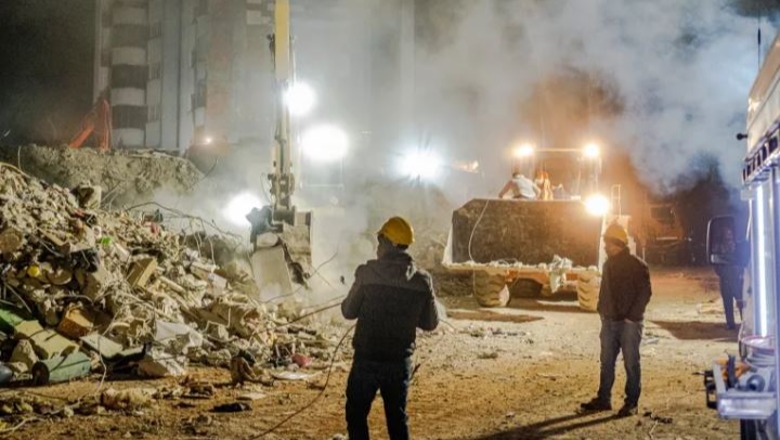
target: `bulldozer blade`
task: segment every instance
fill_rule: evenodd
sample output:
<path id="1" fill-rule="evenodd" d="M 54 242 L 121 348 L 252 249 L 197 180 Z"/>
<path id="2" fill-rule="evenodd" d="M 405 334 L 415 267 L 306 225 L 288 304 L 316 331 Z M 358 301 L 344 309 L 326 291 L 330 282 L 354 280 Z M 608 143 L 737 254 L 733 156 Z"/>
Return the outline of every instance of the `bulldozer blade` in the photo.
<path id="1" fill-rule="evenodd" d="M 518 262 L 528 265 L 551 262 L 556 255 L 570 259 L 575 266 L 585 266 L 598 265 L 599 259 L 600 237 L 603 217 L 590 215 L 580 201 L 536 201 L 485 199 L 473 199 L 452 213 L 452 263 L 464 263 L 470 261 L 483 264 L 499 261 Z"/>

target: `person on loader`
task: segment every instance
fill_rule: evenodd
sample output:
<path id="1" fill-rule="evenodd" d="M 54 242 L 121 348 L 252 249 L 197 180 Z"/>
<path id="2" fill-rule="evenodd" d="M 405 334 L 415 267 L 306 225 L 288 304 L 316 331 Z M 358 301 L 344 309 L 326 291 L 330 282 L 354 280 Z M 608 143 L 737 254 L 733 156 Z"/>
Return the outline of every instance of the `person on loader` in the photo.
<path id="1" fill-rule="evenodd" d="M 581 404 L 581 411 L 602 411 L 611 410 L 611 392 L 615 377 L 615 365 L 618 354 L 622 352 L 626 373 L 625 398 L 623 406 L 617 413 L 617 417 L 636 416 L 641 389 L 640 346 L 642 335 L 644 314 L 651 295 L 651 285 L 648 267 L 645 262 L 630 253 L 628 246 L 628 235 L 625 229 L 617 223 L 609 225 L 603 237 L 604 249 L 608 257 L 603 266 L 598 305 L 597 309 L 601 318 L 600 382 L 597 396 L 589 402 Z"/>
<path id="2" fill-rule="evenodd" d="M 541 190 L 535 183 L 520 172 L 516 171 L 513 174 L 511 179 L 507 182 L 498 195 L 499 198 L 504 198 L 504 196 L 511 193 L 512 199 L 536 200 L 541 194 Z"/>
<path id="3" fill-rule="evenodd" d="M 355 272 L 355 280 L 346 299 L 341 304 L 342 315 L 348 320 L 358 319 L 352 343 L 355 351 L 352 367 L 348 378 L 346 394 L 346 420 L 350 440 L 369 440 L 367 418 L 377 391 L 381 392 L 385 411 L 388 433 L 391 440 L 409 440 L 408 417 L 406 411 L 408 389 L 412 373 L 411 357 L 415 348 L 416 328 L 432 332 L 438 325 L 439 318 L 435 303 L 434 289 L 430 275 L 416 266 L 407 249 L 414 241 L 414 233 L 410 223 L 400 217 L 391 217 L 377 233 L 377 258 L 360 265 Z"/>

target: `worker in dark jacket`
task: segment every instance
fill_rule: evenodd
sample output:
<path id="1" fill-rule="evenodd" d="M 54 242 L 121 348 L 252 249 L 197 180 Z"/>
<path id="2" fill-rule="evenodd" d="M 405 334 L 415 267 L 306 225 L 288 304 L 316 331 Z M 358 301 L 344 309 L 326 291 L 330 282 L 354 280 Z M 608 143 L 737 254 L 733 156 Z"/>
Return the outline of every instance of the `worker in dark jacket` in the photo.
<path id="1" fill-rule="evenodd" d="M 611 392 L 615 377 L 615 365 L 618 354 L 622 352 L 626 374 L 625 397 L 624 404 L 618 412 L 619 418 L 636 414 L 641 389 L 640 348 L 645 310 L 651 296 L 651 286 L 648 267 L 642 260 L 632 255 L 628 248 L 628 235 L 625 229 L 616 223 L 612 223 L 607 229 L 603 237 L 605 251 L 608 257 L 603 266 L 598 305 L 602 325 L 600 335 L 601 348 L 600 361 L 600 383 L 597 397 L 581 405 L 581 409 L 588 411 L 600 411 L 611 410 Z"/>
<path id="2" fill-rule="evenodd" d="M 377 259 L 371 260 L 357 268 L 353 286 L 341 306 L 343 316 L 347 319 L 358 319 L 353 340 L 355 355 L 347 386 L 346 416 L 350 440 L 360 440 L 369 439 L 367 418 L 376 393 L 380 389 L 383 401 L 390 440 L 409 440 L 408 418 L 406 411 L 407 394 L 412 372 L 411 357 L 414 351 L 417 327 L 429 331 L 436 329 L 439 320 L 435 303 L 434 292 L 430 275 L 416 267 L 406 248 L 415 241 L 411 225 L 403 218 L 393 217 L 384 224 L 378 233 Z"/>
<path id="3" fill-rule="evenodd" d="M 734 313 L 734 304 L 736 301 L 741 321 L 742 317 L 743 303 L 742 298 L 743 276 L 744 269 L 739 260 L 736 241 L 732 228 L 726 226 L 721 233 L 721 240 L 717 245 L 715 251 L 725 260 L 726 264 L 715 265 L 715 271 L 719 278 L 719 283 L 720 291 L 723 303 L 727 329 L 732 330 L 736 328 Z"/>

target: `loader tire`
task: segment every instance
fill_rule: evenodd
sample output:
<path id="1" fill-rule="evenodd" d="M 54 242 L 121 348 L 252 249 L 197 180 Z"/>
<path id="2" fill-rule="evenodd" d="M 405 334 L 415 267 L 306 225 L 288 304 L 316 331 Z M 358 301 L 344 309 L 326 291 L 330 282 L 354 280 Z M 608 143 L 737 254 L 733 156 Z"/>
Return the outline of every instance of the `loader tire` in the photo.
<path id="1" fill-rule="evenodd" d="M 577 284 L 577 296 L 579 307 L 584 310 L 592 312 L 597 311 L 601 278 L 598 272 L 581 274 Z"/>
<path id="2" fill-rule="evenodd" d="M 543 285 L 531 279 L 516 279 L 510 287 L 511 298 L 538 298 L 542 295 Z"/>
<path id="3" fill-rule="evenodd" d="M 505 277 L 501 275 L 491 275 L 484 272 L 474 272 L 473 277 L 473 295 L 481 307 L 504 307 L 509 302 L 510 296 L 506 283 Z"/>

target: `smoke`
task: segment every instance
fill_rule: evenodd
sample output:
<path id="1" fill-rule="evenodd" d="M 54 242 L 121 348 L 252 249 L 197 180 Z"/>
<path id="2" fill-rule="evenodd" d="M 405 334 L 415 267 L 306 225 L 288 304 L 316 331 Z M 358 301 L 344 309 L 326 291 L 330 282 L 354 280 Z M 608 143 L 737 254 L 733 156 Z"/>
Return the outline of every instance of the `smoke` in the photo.
<path id="1" fill-rule="evenodd" d="M 594 137 L 609 149 L 627 151 L 645 184 L 664 192 L 677 190 L 682 178 L 696 172 L 695 162 L 703 152 L 716 156 L 726 183 L 737 184 L 744 146 L 734 140 L 734 134 L 744 130 L 744 112 L 747 94 L 757 69 L 756 19 L 738 15 L 731 2 L 706 0 L 685 1 L 662 0 L 653 2 L 594 0 L 508 1 L 434 1 L 418 15 L 417 56 L 417 117 L 423 126 L 445 140 L 451 149 L 461 155 L 478 154 L 489 169 L 489 185 L 496 186 L 508 171 L 505 150 L 518 139 L 533 137 L 537 144 L 556 147 Z M 775 33 L 771 26 L 764 23 L 764 35 Z"/>

